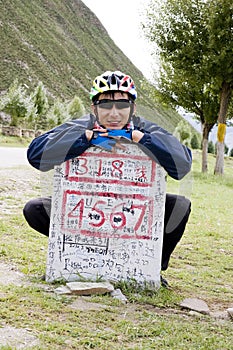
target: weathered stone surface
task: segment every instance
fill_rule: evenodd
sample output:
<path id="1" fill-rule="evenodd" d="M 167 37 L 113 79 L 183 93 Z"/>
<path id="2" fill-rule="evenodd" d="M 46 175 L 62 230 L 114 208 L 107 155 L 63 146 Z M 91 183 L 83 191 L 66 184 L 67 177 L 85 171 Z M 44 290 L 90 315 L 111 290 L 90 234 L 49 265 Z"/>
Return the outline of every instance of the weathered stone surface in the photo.
<path id="1" fill-rule="evenodd" d="M 117 290 L 113 290 L 111 293 L 111 295 L 112 297 L 121 301 L 124 303 L 126 303 L 128 301 L 126 297 L 121 291 L 120 289 L 115 289 Z"/>
<path id="2" fill-rule="evenodd" d="M 108 308 L 110 307 L 108 306 L 103 304 L 91 302 L 91 301 L 87 299 L 91 297 L 85 296 L 87 297 L 79 296 L 68 306 L 72 309 L 83 311 L 93 311 L 102 310 Z"/>
<path id="3" fill-rule="evenodd" d="M 128 281 L 132 279 L 143 286 L 152 283 L 158 288 L 160 284 L 160 276 L 162 247 L 164 206 L 166 185 L 164 169 L 157 164 L 136 145 L 126 142 L 123 147 L 117 148 L 115 152 L 99 151 L 99 147 L 93 147 L 85 151 L 82 156 L 65 162 L 54 169 L 54 186 L 51 217 L 51 231 L 49 236 L 46 282 L 51 282 L 61 279 L 67 282 L 72 282 L 81 279 L 95 281 L 102 275 L 105 280 Z M 93 173 L 98 173 L 98 182 L 93 180 Z M 110 199 L 106 197 L 106 192 L 115 194 Z M 151 254 L 147 254 L 148 246 Z M 144 262 L 146 254 L 146 264 Z"/>
<path id="4" fill-rule="evenodd" d="M 25 280 L 25 275 L 17 270 L 17 269 L 12 266 L 2 263 L 0 263 L 0 284 L 3 285 L 8 285 L 13 284 L 19 286 L 26 283 Z"/>
<path id="5" fill-rule="evenodd" d="M 228 311 L 213 311 L 215 312 L 210 312 L 210 316 L 218 320 L 229 320 L 230 316 L 227 312 Z"/>
<path id="6" fill-rule="evenodd" d="M 65 286 L 59 286 L 59 287 L 55 289 L 55 293 L 58 294 L 72 294 L 71 290 L 67 287 Z"/>
<path id="7" fill-rule="evenodd" d="M 233 308 L 228 308 L 227 311 L 231 318 L 233 319 Z"/>
<path id="8" fill-rule="evenodd" d="M 14 349 L 18 350 L 19 349 L 29 349 L 34 346 L 39 345 L 39 341 L 29 330 L 25 329 L 16 328 L 9 326 L 5 326 L 7 327 L 0 328 L 0 344 L 1 346 L 5 346 L 14 347 Z"/>
<path id="9" fill-rule="evenodd" d="M 180 306 L 183 308 L 189 309 L 203 314 L 209 315 L 210 313 L 209 307 L 208 306 L 206 302 L 200 299 L 196 298 L 186 298 L 181 302 Z"/>
<path id="10" fill-rule="evenodd" d="M 83 295 L 103 294 L 107 293 L 111 293 L 114 289 L 113 285 L 111 283 L 107 282 L 70 282 L 66 284 L 67 288 L 70 289 L 70 290 L 72 294 Z"/>

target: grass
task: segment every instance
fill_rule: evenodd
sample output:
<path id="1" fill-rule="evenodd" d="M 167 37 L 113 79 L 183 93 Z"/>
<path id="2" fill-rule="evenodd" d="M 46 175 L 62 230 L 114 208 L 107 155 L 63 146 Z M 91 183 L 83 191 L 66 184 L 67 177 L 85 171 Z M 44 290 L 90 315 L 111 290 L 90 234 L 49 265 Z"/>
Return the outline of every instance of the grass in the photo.
<path id="1" fill-rule="evenodd" d="M 130 303 L 123 305 L 107 295 L 101 296 L 86 297 L 85 301 L 105 305 L 105 310 L 90 310 L 74 309 L 71 304 L 79 298 L 55 295 L 53 288 L 38 278 L 45 273 L 47 246 L 47 239 L 31 230 L 24 221 L 21 211 L 23 204 L 33 194 L 26 191 L 20 201 L 15 202 L 16 212 L 2 216 L 0 223 L 1 246 L 0 251 L 1 261 L 16 267 L 23 272 L 31 283 L 20 286 L 10 285 L 2 285 L 0 295 L 1 306 L 0 311 L 1 326 L 8 325 L 29 330 L 39 338 L 40 345 L 31 348 L 35 350 L 60 349 L 136 350 L 165 349 L 181 350 L 185 349 L 216 350 L 225 350 L 232 349 L 233 337 L 233 326 L 232 321 L 201 315 L 192 315 L 179 307 L 180 301 L 187 297 L 196 297 L 205 300 L 212 312 L 224 311 L 229 307 L 233 307 L 232 292 L 233 288 L 232 237 L 233 158 L 225 158 L 225 175 L 221 177 L 213 176 L 215 157 L 209 154 L 209 174 L 200 174 L 201 153 L 195 150 L 192 175 L 180 182 L 168 179 L 168 191 L 189 194 L 192 201 L 192 213 L 184 237 L 173 254 L 170 266 L 164 275 L 172 286 L 169 290 L 162 288 L 156 293 L 136 293 L 129 285 L 122 286 L 122 290 L 127 296 Z M 3 192 L 0 199 L 12 202 L 13 198 L 7 199 L 7 193 Z M 1 350 L 9 350 L 14 348 L 1 346 Z M 33 181 L 34 191 L 40 192 Z"/>
<path id="2" fill-rule="evenodd" d="M 28 145 L 30 141 L 30 139 L 23 137 L 22 138 L 17 136 L 8 136 L 2 135 L 0 132 L 0 147 L 28 147 Z"/>

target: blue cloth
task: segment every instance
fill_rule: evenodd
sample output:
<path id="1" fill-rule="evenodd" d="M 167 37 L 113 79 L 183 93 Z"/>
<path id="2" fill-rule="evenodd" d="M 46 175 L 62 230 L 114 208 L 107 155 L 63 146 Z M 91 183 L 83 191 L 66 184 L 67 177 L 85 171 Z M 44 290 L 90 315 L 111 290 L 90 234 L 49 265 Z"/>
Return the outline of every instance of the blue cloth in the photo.
<path id="1" fill-rule="evenodd" d="M 108 137 L 102 136 L 101 137 L 99 133 L 95 139 L 94 137 L 91 141 L 91 144 L 102 148 L 106 150 L 111 151 L 114 146 L 115 146 L 116 142 L 116 141 Z"/>
<path id="2" fill-rule="evenodd" d="M 122 130 L 108 130 L 108 137 L 112 137 L 115 138 L 113 137 L 128 138 L 126 139 L 132 140 L 132 130 L 120 129 Z"/>

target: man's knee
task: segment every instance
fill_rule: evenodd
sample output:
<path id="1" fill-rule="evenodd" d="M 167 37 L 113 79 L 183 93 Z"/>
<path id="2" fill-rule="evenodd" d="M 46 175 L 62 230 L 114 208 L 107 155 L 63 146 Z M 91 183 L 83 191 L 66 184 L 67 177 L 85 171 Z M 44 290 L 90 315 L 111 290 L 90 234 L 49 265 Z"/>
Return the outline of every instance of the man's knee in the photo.
<path id="1" fill-rule="evenodd" d="M 191 210 L 191 201 L 187 198 L 184 196 L 178 195 L 168 194 L 166 195 L 165 210 L 165 218 L 164 222 L 165 226 L 165 233 L 169 233 L 173 231 L 178 227 L 181 226 L 185 226 L 188 220 Z"/>
<path id="2" fill-rule="evenodd" d="M 27 221 L 30 220 L 31 217 L 37 214 L 39 208 L 38 207 L 38 201 L 37 199 L 33 199 L 29 201 L 25 204 L 25 205 L 23 209 L 23 213 L 25 218 L 26 218 Z"/>
<path id="3" fill-rule="evenodd" d="M 26 220 L 29 225 L 30 226 L 37 231 L 44 234 L 48 236 L 49 232 L 50 215 L 51 207 L 51 198 L 47 197 L 49 198 L 41 198 L 33 199 L 26 203 L 23 209 L 23 213 Z"/>

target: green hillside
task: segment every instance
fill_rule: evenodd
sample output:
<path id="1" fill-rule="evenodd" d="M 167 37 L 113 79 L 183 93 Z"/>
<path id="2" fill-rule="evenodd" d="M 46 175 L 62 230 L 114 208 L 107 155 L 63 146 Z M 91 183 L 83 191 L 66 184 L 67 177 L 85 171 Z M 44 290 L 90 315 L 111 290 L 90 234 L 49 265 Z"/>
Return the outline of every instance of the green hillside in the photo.
<path id="1" fill-rule="evenodd" d="M 138 113 L 154 121 L 172 132 L 181 118 L 175 111 L 165 109 L 161 106 L 148 98 L 148 93 L 140 87 L 144 78 L 142 74 L 115 44 L 96 16 L 79 0 L 0 0 L 0 51 L 1 55 L 0 68 L 0 92 L 6 90 L 16 77 L 19 82 L 25 84 L 31 88 L 36 86 L 41 80 L 51 96 L 69 100 L 78 94 L 87 108 L 90 102 L 88 95 L 91 83 L 94 77 L 106 70 L 121 70 L 131 75 L 134 79 L 139 93 L 138 106 Z"/>

